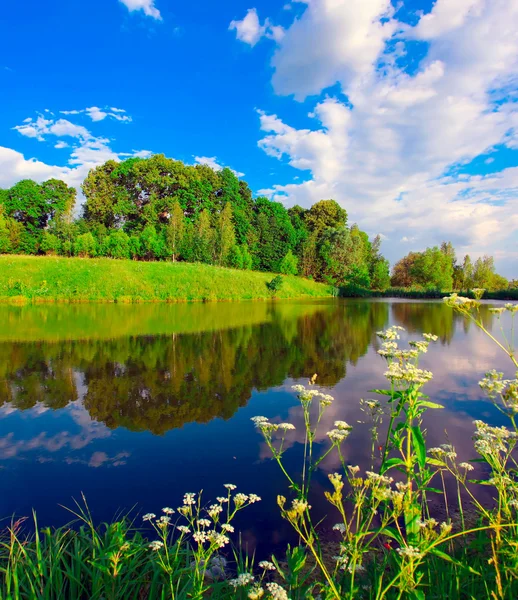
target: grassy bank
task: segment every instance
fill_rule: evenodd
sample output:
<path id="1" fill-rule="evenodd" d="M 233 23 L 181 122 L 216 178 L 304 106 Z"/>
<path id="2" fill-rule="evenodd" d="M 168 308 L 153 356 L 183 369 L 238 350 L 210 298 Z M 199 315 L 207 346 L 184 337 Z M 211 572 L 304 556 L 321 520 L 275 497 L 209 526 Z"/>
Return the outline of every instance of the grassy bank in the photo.
<path id="1" fill-rule="evenodd" d="M 0 257 L 0 302 L 20 303 L 35 302 L 182 302 L 270 299 L 266 283 L 272 280 L 274 274 L 230 269 L 191 263 L 144 262 L 104 259 L 92 259 L 20 256 L 5 255 Z M 331 295 L 330 287 L 299 277 L 285 276 L 280 290 L 274 295 L 278 298 L 294 298 L 323 297 Z"/>

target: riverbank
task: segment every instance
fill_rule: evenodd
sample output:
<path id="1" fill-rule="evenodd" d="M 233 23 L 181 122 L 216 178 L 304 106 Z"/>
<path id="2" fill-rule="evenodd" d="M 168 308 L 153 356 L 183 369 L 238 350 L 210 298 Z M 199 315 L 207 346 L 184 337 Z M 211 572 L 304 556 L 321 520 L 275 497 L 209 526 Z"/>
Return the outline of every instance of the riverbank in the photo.
<path id="1" fill-rule="evenodd" d="M 57 302 L 111 302 L 128 303 L 151 302 L 201 302 L 247 300 L 265 300 L 271 297 L 266 285 L 276 274 L 231 269 L 193 263 L 143 262 L 102 258 L 92 259 L 6 255 L 0 257 L 0 302 L 15 304 Z M 282 286 L 275 294 L 276 298 L 288 299 L 318 297 L 330 297 L 333 291 L 329 286 L 296 276 L 282 276 Z"/>
<path id="2" fill-rule="evenodd" d="M 344 298 L 396 298 L 419 299 L 441 299 L 450 296 L 452 292 L 441 291 L 437 290 L 420 290 L 409 288 L 389 288 L 383 291 L 379 290 L 373 290 L 352 286 L 343 286 L 339 288 L 338 296 Z M 482 299 L 491 300 L 518 300 L 518 289 L 508 289 L 491 292 L 485 291 Z M 470 298 L 476 298 L 471 290 L 457 292 L 461 295 Z"/>

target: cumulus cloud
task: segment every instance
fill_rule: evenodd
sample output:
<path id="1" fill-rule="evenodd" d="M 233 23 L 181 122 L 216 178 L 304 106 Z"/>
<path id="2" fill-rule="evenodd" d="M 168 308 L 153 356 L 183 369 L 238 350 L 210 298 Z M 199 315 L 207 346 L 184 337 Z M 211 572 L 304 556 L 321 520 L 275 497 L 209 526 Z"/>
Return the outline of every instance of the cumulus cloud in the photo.
<path id="1" fill-rule="evenodd" d="M 392 259 L 409 250 L 401 240 L 415 238 L 415 248 L 452 238 L 461 252 L 479 250 L 491 252 L 504 245 L 513 252 L 517 249 L 518 213 L 518 167 L 483 176 L 470 174 L 454 175 L 477 157 L 518 145 L 518 115 L 513 98 L 518 87 L 518 5 L 502 0 L 437 0 L 429 14 L 422 15 L 415 26 L 399 21 L 390 0 L 307 0 L 305 12 L 286 29 L 272 59 L 274 88 L 278 94 L 293 95 L 298 101 L 319 93 L 310 115 L 315 125 L 301 130 L 280 116 L 262 111 L 258 112 L 263 136 L 258 145 L 269 155 L 310 173 L 311 179 L 302 183 L 277 184 L 263 191 L 289 204 L 309 205 L 322 198 L 334 197 L 348 210 L 351 221 L 357 221 L 371 232 L 380 231 L 400 243 L 391 244 Z M 424 55 L 416 68 L 408 69 L 407 55 L 419 43 Z M 343 95 L 325 96 L 325 89 L 338 83 Z"/>
<path id="2" fill-rule="evenodd" d="M 218 162 L 216 157 L 195 156 L 194 158 L 196 163 L 209 166 L 211 168 L 216 171 L 220 171 L 225 167 Z M 243 177 L 244 173 L 239 172 L 232 169 L 229 169 L 238 177 Z"/>
<path id="3" fill-rule="evenodd" d="M 147 150 L 133 150 L 129 152 L 117 152 L 112 149 L 110 140 L 93 134 L 90 130 L 67 119 L 39 116 L 33 118 L 29 117 L 13 129 L 23 136 L 45 143 L 52 140 L 53 147 L 60 150 L 68 148 L 69 156 L 65 165 L 54 165 L 45 163 L 35 158 L 27 158 L 21 153 L 10 148 L 0 146 L 0 187 L 9 187 L 21 179 L 28 178 L 41 181 L 51 178 L 62 179 L 79 190 L 81 184 L 89 170 L 109 160 L 118 161 L 128 157 L 139 157 L 144 158 L 150 156 L 151 152 Z M 90 109 L 78 111 L 60 111 L 61 114 L 76 115 L 87 113 Z M 111 112 L 130 118 L 123 109 L 110 108 Z M 101 119 L 91 119 L 95 122 Z M 69 138 L 66 142 L 63 138 Z"/>
<path id="4" fill-rule="evenodd" d="M 159 10 L 155 6 L 154 0 L 118 0 L 127 7 L 130 12 L 142 10 L 146 16 L 152 17 L 157 20 L 161 20 L 162 18 Z"/>
<path id="5" fill-rule="evenodd" d="M 256 8 L 248 9 L 246 16 L 241 20 L 232 20 L 229 26 L 229 30 L 235 30 L 237 39 L 253 47 L 263 36 L 276 41 L 280 41 L 284 35 L 284 31 L 281 26 L 273 25 L 268 18 L 261 25 Z"/>

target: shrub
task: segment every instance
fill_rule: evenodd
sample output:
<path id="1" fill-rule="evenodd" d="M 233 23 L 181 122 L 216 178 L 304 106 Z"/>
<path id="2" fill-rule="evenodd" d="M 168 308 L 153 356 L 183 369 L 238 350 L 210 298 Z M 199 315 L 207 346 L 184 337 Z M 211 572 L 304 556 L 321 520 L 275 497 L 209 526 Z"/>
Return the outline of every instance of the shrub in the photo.
<path id="1" fill-rule="evenodd" d="M 298 261 L 297 257 L 292 254 L 291 248 L 281 261 L 279 269 L 282 274 L 289 275 L 297 275 L 298 271 Z"/>
<path id="2" fill-rule="evenodd" d="M 82 257 L 95 257 L 97 248 L 97 243 L 92 233 L 88 232 L 77 237 L 74 244 L 74 252 L 77 256 Z"/>
<path id="3" fill-rule="evenodd" d="M 275 277 L 270 281 L 265 284 L 272 297 L 274 297 L 277 292 L 282 288 L 283 282 L 283 278 L 279 275 Z"/>
<path id="4" fill-rule="evenodd" d="M 126 259 L 130 258 L 130 237 L 122 230 L 112 231 L 106 238 L 103 245 L 105 254 L 107 256 L 118 259 Z"/>
<path id="5" fill-rule="evenodd" d="M 41 251 L 48 255 L 58 254 L 61 248 L 61 243 L 58 237 L 53 234 L 48 232 L 44 232 L 41 243 L 40 247 Z"/>

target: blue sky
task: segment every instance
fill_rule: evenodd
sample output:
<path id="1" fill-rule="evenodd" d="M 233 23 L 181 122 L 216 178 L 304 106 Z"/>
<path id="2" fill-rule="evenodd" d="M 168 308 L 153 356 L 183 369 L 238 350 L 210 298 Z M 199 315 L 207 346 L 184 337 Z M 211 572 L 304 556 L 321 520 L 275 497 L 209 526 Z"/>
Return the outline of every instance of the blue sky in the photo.
<path id="1" fill-rule="evenodd" d="M 175 0 L 91 0 L 87 3 L 53 0 L 42 2 L 7 3 L 0 19 L 0 186 L 7 186 L 26 176 L 41 180 L 57 175 L 77 187 L 90 168 L 109 159 L 160 152 L 189 163 L 199 161 L 231 167 L 245 178 L 256 193 L 264 193 L 286 203 L 308 206 L 322 198 L 335 198 L 365 230 L 385 236 L 384 250 L 392 262 L 407 252 L 452 239 L 460 254 L 495 254 L 500 271 L 518 278 L 518 110 L 518 8 L 513 0 L 408 0 L 391 4 L 390 0 L 261 0 L 186 3 Z"/>

